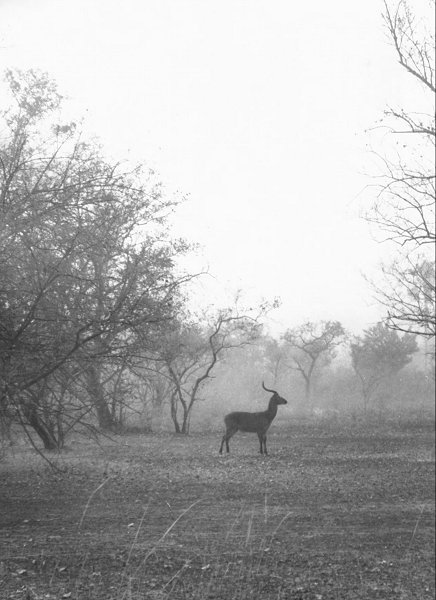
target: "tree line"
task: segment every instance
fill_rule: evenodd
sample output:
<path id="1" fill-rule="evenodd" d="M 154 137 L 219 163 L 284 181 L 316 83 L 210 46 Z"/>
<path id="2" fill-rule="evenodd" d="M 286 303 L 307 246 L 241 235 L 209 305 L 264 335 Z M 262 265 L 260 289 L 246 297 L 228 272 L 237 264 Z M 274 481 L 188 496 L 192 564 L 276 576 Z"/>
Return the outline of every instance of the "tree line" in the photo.
<path id="1" fill-rule="evenodd" d="M 336 321 L 305 322 L 287 330 L 278 338 L 263 333 L 256 342 L 240 351 L 236 350 L 218 366 L 215 377 L 205 391 L 207 401 L 198 405 L 193 421 L 195 427 L 214 429 L 222 423 L 222 416 L 236 407 L 240 410 L 259 411 L 265 406 L 267 398 L 261 388 L 260 373 L 268 385 L 284 395 L 288 401 L 288 407 L 280 416 L 291 428 L 297 423 L 305 423 L 321 420 L 327 424 L 337 421 L 343 424 L 356 422 L 371 423 L 389 420 L 396 424 L 407 421 L 423 423 L 433 415 L 434 381 L 431 360 L 414 334 L 404 334 L 391 329 L 381 322 L 371 325 L 359 335 L 348 332 Z"/>
<path id="2" fill-rule="evenodd" d="M 201 274 L 182 272 L 177 259 L 191 250 L 189 242 L 171 237 L 169 219 L 179 200 L 168 196 L 154 173 L 143 166 L 109 160 L 96 140 L 85 139 L 79 123 L 61 121 L 62 96 L 47 73 L 11 71 L 4 73 L 11 95 L 11 105 L 0 114 L 0 420 L 3 431 L 19 425 L 33 444 L 37 438 L 47 450 L 62 447 L 69 432 L 79 430 L 88 433 L 122 431 L 135 400 L 142 396 L 157 405 L 167 402 L 175 431 L 188 434 L 191 416 L 217 366 L 232 349 L 250 348 L 254 343 L 264 345 L 274 381 L 284 363 L 303 381 L 305 405 L 311 408 L 314 375 L 331 363 L 340 344 L 349 343 L 352 366 L 360 385 L 365 408 L 369 406 L 381 382 L 407 365 L 417 349 L 416 336 L 433 341 L 435 332 L 435 311 L 434 240 L 435 175 L 432 161 L 435 139 L 434 115 L 417 115 L 400 108 L 388 108 L 382 123 L 394 140 L 394 152 L 379 155 L 383 169 L 380 186 L 367 218 L 400 247 L 396 261 L 382 268 L 382 280 L 373 284 L 378 299 L 386 308 L 386 320 L 350 340 L 340 322 L 309 322 L 287 330 L 280 340 L 270 340 L 262 331 L 262 318 L 276 306 L 274 302 L 246 309 L 237 298 L 232 306 L 213 311 L 194 312 L 187 301 L 187 285 Z M 400 65 L 425 92 L 435 93 L 433 37 L 416 19 L 404 0 L 393 6 L 385 4 L 384 21 Z"/>
<path id="3" fill-rule="evenodd" d="M 243 314 L 238 305 L 197 318 L 189 313 L 183 288 L 196 274 L 180 272 L 176 258 L 189 251 L 189 243 L 171 238 L 167 220 L 177 201 L 165 196 L 152 171 L 108 161 L 96 141 L 85 140 L 76 122 L 57 123 L 56 117 L 63 101 L 53 81 L 45 73 L 8 71 L 6 75 L 13 101 L 9 109 L 2 113 L 0 160 L 0 413 L 3 423 L 17 422 L 31 438 L 36 433 L 47 450 L 61 447 L 68 432 L 79 426 L 88 430 L 118 431 L 136 378 L 147 382 L 155 394 L 169 393 L 172 407 L 179 403 L 185 411 L 180 424 L 175 409 L 173 413 L 176 430 L 187 432 L 189 415 L 199 389 L 224 350 L 247 343 L 259 329 L 259 318 L 267 306 Z M 190 377 L 197 378 L 187 400 L 185 382 Z M 199 364 L 206 370 L 199 374 Z"/>

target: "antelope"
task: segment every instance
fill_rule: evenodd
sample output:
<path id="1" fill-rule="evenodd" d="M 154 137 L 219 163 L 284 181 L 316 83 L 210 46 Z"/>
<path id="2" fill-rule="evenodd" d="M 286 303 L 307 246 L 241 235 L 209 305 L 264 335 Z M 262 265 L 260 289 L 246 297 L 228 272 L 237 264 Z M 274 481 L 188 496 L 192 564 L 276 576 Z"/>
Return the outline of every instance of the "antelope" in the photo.
<path id="1" fill-rule="evenodd" d="M 287 404 L 287 401 L 279 395 L 276 391 L 266 388 L 263 381 L 262 386 L 265 391 L 272 393 L 267 410 L 260 412 L 233 412 L 228 414 L 224 417 L 224 421 L 226 428 L 226 432 L 223 436 L 219 452 L 221 455 L 225 441 L 226 445 L 226 450 L 229 454 L 229 440 L 238 430 L 244 432 L 255 432 L 258 436 L 260 444 L 260 453 L 267 455 L 266 438 L 266 433 L 277 413 L 277 406 Z"/>

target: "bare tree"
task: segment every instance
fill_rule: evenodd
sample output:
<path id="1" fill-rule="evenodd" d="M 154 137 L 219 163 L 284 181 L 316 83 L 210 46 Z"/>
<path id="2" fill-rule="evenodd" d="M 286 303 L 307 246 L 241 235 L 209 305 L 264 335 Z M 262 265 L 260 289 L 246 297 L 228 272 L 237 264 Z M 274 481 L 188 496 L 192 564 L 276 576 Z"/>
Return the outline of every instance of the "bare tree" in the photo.
<path id="1" fill-rule="evenodd" d="M 266 304 L 258 314 L 240 313 L 236 305 L 231 309 L 221 310 L 212 318 L 205 315 L 201 321 L 186 321 L 182 323 L 167 336 L 166 345 L 161 355 L 167 371 L 168 376 L 172 383 L 172 389 L 170 401 L 171 415 L 176 433 L 189 434 L 190 415 L 195 404 L 199 399 L 199 395 L 208 379 L 212 376 L 212 372 L 218 363 L 230 349 L 240 348 L 255 341 L 259 336 L 261 329 L 259 319 L 266 309 Z M 177 414 L 181 408 L 181 417 Z"/>
<path id="2" fill-rule="evenodd" d="M 383 286 L 374 284 L 379 302 L 385 306 L 387 315 L 386 324 L 393 329 L 418 335 L 428 338 L 434 338 L 436 331 L 435 296 L 435 262 L 424 258 L 417 260 L 410 257 L 405 257 L 401 260 L 397 260 L 390 264 L 382 266 L 383 280 Z"/>
<path id="3" fill-rule="evenodd" d="M 289 367 L 299 373 L 304 380 L 305 388 L 305 400 L 306 406 L 312 410 L 312 382 L 315 368 L 328 365 L 335 356 L 335 350 L 343 341 L 345 334 L 345 330 L 339 322 L 335 321 L 322 321 L 318 323 L 308 322 L 298 327 L 286 331 L 283 338 L 288 348 L 290 361 Z"/>
<path id="4" fill-rule="evenodd" d="M 382 128 L 390 134 L 383 138 L 390 146 L 377 154 L 383 166 L 377 198 L 366 217 L 385 233 L 385 238 L 399 245 L 398 257 L 393 264 L 384 266 L 381 281 L 374 283 L 377 297 L 387 309 L 386 324 L 392 328 L 429 337 L 435 336 L 435 282 L 434 275 L 435 211 L 435 119 L 434 115 L 435 71 L 434 0 L 427 3 L 431 11 L 420 19 L 405 0 L 393 4 L 385 0 L 383 18 L 389 38 L 394 48 L 399 64 L 411 77 L 411 81 L 421 93 L 421 102 L 429 108 L 424 114 L 420 106 L 416 112 L 402 108 L 389 107 L 385 112 Z"/>

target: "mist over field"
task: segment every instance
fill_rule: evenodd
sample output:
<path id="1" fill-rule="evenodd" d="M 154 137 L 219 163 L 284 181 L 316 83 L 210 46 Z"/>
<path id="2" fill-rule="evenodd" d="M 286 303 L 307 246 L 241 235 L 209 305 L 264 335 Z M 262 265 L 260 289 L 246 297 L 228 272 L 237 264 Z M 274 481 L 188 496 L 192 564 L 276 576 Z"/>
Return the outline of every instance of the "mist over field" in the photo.
<path id="1" fill-rule="evenodd" d="M 434 599 L 435 317 L 435 0 L 381 0 L 290 3 L 283 0 L 132 0 L 58 1 L 2 0 L 0 12 L 0 599 L 17 600 L 426 600 Z"/>

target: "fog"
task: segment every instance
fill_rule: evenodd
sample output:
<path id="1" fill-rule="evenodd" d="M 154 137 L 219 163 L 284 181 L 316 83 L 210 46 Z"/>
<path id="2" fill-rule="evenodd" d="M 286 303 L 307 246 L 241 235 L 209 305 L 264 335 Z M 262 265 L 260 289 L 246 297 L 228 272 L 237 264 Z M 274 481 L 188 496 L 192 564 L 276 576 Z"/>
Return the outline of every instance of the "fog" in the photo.
<path id="1" fill-rule="evenodd" d="M 225 302 L 241 289 L 249 303 L 279 297 L 282 306 L 270 316 L 270 330 L 278 332 L 306 320 L 337 319 L 356 332 L 380 319 L 383 314 L 363 276 L 375 273 L 382 259 L 390 258 L 390 246 L 379 244 L 361 214 L 372 198 L 367 192 L 373 166 L 366 133 L 380 118 L 387 105 L 408 103 L 414 92 L 396 60 L 381 21 L 381 2 L 350 3 L 340 0 L 292 5 L 281 0 L 271 3 L 259 0 L 214 2 L 146 0 L 75 2 L 14 0 L 1 3 L 0 71 L 10 67 L 44 69 L 59 82 L 60 91 L 67 97 L 67 112 L 77 118 L 83 115 L 85 132 L 98 134 L 107 152 L 118 159 L 143 160 L 157 171 L 168 193 L 185 198 L 173 217 L 173 231 L 199 246 L 183 263 L 191 270 L 207 270 L 211 275 L 203 279 L 191 296 L 206 304 Z"/>
<path id="2" fill-rule="evenodd" d="M 434 111 L 426 96 L 434 87 L 434 71 L 425 45 L 406 46 L 425 33 L 425 18 L 409 22 L 407 10 L 389 32 L 389 6 L 376 0 L 361 3 L 316 1 L 295 6 L 283 0 L 231 0 L 203 2 L 196 0 L 96 1 L 20 0 L 1 2 L 0 71 L 6 74 L 0 85 L 2 129 L 1 162 L 3 280 L 1 350 L 7 359 L 1 376 L 8 396 L 2 416 L 8 428 L 18 417 L 23 428 L 33 428 L 48 450 L 62 447 L 71 425 L 114 432 L 172 430 L 182 433 L 220 427 L 224 413 L 233 410 L 263 411 L 269 400 L 261 381 L 289 400 L 279 411 L 276 423 L 291 424 L 305 419 L 335 421 L 423 419 L 432 417 L 434 337 L 434 194 L 433 157 Z M 394 48 L 398 32 L 405 47 Z"/>

